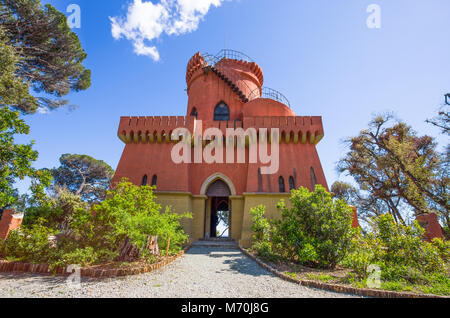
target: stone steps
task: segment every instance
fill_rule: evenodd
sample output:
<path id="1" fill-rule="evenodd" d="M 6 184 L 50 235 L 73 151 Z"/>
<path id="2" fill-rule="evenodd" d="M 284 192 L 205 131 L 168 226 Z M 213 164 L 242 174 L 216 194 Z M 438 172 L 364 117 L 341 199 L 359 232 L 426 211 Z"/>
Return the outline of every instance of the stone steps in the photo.
<path id="1" fill-rule="evenodd" d="M 202 239 L 195 242 L 190 246 L 195 247 L 208 247 L 221 248 L 238 249 L 239 247 L 237 243 L 231 239 Z"/>

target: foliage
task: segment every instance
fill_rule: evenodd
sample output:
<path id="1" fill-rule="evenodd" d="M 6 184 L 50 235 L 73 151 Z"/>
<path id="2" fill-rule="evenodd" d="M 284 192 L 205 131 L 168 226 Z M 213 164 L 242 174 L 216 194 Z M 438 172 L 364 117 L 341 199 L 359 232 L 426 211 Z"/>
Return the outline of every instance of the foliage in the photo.
<path id="1" fill-rule="evenodd" d="M 440 129 L 443 134 L 450 135 L 450 115 L 449 111 L 450 109 L 450 105 L 446 104 L 444 105 L 443 105 L 438 114 L 435 118 L 427 120 L 426 121 L 426 122 L 431 124 Z"/>
<path id="2" fill-rule="evenodd" d="M 273 253 L 271 240 L 272 234 L 272 228 L 270 223 L 265 217 L 265 208 L 262 204 L 260 206 L 250 209 L 250 214 L 252 218 L 252 226 L 251 228 L 254 233 L 253 238 L 253 244 L 252 249 L 256 251 L 259 255 L 265 258 L 270 258 Z"/>
<path id="3" fill-rule="evenodd" d="M 179 251 L 182 245 L 188 238 L 180 224 L 180 220 L 184 218 L 192 218 L 191 214 L 181 214 L 173 213 L 168 209 L 161 213 L 161 206 L 155 202 L 154 188 L 149 186 L 137 186 L 124 180 L 111 191 L 108 191 L 106 200 L 94 207 L 94 220 L 101 218 L 103 223 L 110 224 L 112 230 L 111 235 L 115 238 L 120 240 L 129 237 L 134 244 L 141 249 L 145 246 L 148 236 L 158 236 L 160 241 L 160 247 L 165 248 L 168 240 L 170 237 L 170 251 Z"/>
<path id="4" fill-rule="evenodd" d="M 9 105 L 29 104 L 34 102 L 34 98 L 29 93 L 27 84 L 16 74 L 17 68 L 20 58 L 13 47 L 7 45 L 7 41 L 3 27 L 0 26 L 0 108 Z"/>
<path id="5" fill-rule="evenodd" d="M 160 248 L 165 250 L 170 237 L 169 253 L 178 252 L 188 238 L 180 224 L 180 220 L 184 218 L 191 218 L 190 214 L 176 214 L 167 209 L 161 213 L 161 206 L 155 202 L 155 198 L 152 187 L 147 186 L 139 187 L 124 180 L 108 193 L 105 201 L 89 209 L 86 203 L 66 189 L 60 189 L 58 196 L 50 199 L 48 204 L 37 206 L 30 210 L 25 223 L 19 231 L 13 231 L 5 242 L 0 242 L 0 257 L 34 263 L 48 263 L 53 267 L 73 264 L 84 265 L 103 263 L 114 261 L 119 254 L 119 249 L 123 241 L 128 238 L 142 251 L 141 256 L 148 260 L 155 260 L 145 250 L 148 236 L 158 236 Z M 49 239 L 50 235 L 57 235 L 57 246 L 53 246 Z"/>
<path id="6" fill-rule="evenodd" d="M 389 213 L 378 217 L 373 218 L 371 223 L 372 231 L 364 237 L 356 237 L 353 241 L 351 252 L 341 264 L 353 268 L 361 279 L 365 279 L 369 276 L 368 269 L 369 265 L 374 264 L 379 266 L 381 270 L 381 280 L 386 283 L 395 285 L 395 282 L 411 284 L 432 284 L 436 278 L 444 275 L 444 279 L 450 282 L 446 276 L 449 248 L 449 244 L 445 243 L 441 240 L 435 240 L 432 244 L 423 240 L 424 229 L 416 222 L 409 226 L 397 223 Z"/>
<path id="7" fill-rule="evenodd" d="M 16 180 L 28 177 L 32 179 L 31 190 L 33 192 L 35 201 L 41 201 L 45 199 L 44 189 L 50 183 L 51 177 L 47 171 L 43 170 L 38 170 L 32 167 L 33 162 L 37 159 L 38 153 L 32 149 L 33 143 L 27 144 L 19 144 L 15 143 L 15 135 L 20 134 L 29 134 L 29 128 L 24 121 L 19 118 L 18 112 L 13 112 L 7 107 L 0 107 L 0 207 L 10 206 L 17 200 L 18 196 L 17 190 L 13 187 Z"/>
<path id="8" fill-rule="evenodd" d="M 67 95 L 71 91 L 78 91 L 87 89 L 91 85 L 90 78 L 91 72 L 82 65 L 87 56 L 82 47 L 76 34 L 69 29 L 66 16 L 48 4 L 42 6 L 39 0 L 0 0 L 0 23 L 5 33 L 5 44 L 12 48 L 20 58 L 17 64 L 16 74 L 22 81 L 23 85 L 31 88 L 37 93 L 44 93 L 53 95 L 58 99 L 52 99 L 41 97 L 32 98 L 28 95 L 21 99 L 8 102 L 7 104 L 26 113 L 35 113 L 38 107 L 53 109 L 68 103 L 60 97 Z"/>
<path id="9" fill-rule="evenodd" d="M 448 195 L 449 175 L 449 170 L 445 168 L 448 164 L 448 157 L 438 153 L 433 138 L 426 136 L 418 136 L 411 127 L 402 122 L 397 122 L 392 125 L 388 126 L 392 119 L 390 115 L 375 117 L 370 123 L 369 129 L 361 131 L 359 135 L 346 141 L 350 146 L 350 152 L 338 163 L 339 172 L 345 172 L 352 176 L 359 185 L 357 195 L 353 197 L 361 214 L 367 216 L 379 215 L 384 211 L 389 212 L 397 222 L 405 223 L 402 212 L 411 207 L 416 215 L 424 213 L 437 212 L 443 221 L 448 225 L 449 220 L 449 199 Z"/>
<path id="10" fill-rule="evenodd" d="M 67 234 L 71 232 L 70 226 L 73 222 L 76 214 L 80 211 L 87 211 L 88 207 L 87 203 L 83 202 L 80 196 L 78 196 L 72 193 L 66 188 L 58 186 L 54 188 L 54 193 L 52 197 L 48 199 L 45 203 L 30 207 L 26 209 L 25 217 L 23 223 L 25 225 L 30 225 L 36 222 L 37 219 L 41 219 L 45 220 L 45 225 L 57 231 Z"/>
<path id="11" fill-rule="evenodd" d="M 15 230 L 10 232 L 6 241 L 2 246 L 0 252 L 0 256 L 12 258 L 16 261 L 25 261 L 38 264 L 40 263 L 44 263 L 54 256 L 52 252 L 51 244 L 49 240 L 49 236 L 54 235 L 54 231 L 44 225 L 44 220 L 41 219 L 33 225 L 29 227 L 22 227 L 21 231 Z"/>
<path id="12" fill-rule="evenodd" d="M 264 217 L 265 208 L 260 206 L 251 210 L 253 224 L 252 229 L 255 233 L 254 238 L 254 249 L 259 253 L 264 255 L 273 254 L 288 260 L 293 260 L 313 266 L 327 268 L 334 268 L 341 259 L 347 254 L 354 232 L 351 227 L 352 219 L 352 210 L 343 200 L 333 200 L 331 195 L 321 185 L 317 185 L 313 193 L 304 187 L 293 191 L 290 200 L 292 207 L 288 208 L 282 200 L 277 206 L 281 212 L 281 219 L 269 222 Z"/>
<path id="13" fill-rule="evenodd" d="M 82 197 L 86 201 L 91 202 L 105 199 L 106 191 L 110 187 L 110 182 L 114 174 L 114 170 L 107 164 L 104 161 L 96 159 L 86 155 L 65 154 L 60 157 L 61 166 L 51 170 L 54 180 L 54 185 L 67 187 L 73 193 Z"/>
<path id="14" fill-rule="evenodd" d="M 353 204 L 355 196 L 357 195 L 357 190 L 355 187 L 348 183 L 340 181 L 335 181 L 337 182 L 334 182 L 331 188 L 331 192 L 333 193 L 336 198 L 343 200 L 350 204 Z"/>
<path id="15" fill-rule="evenodd" d="M 44 193 L 44 189 L 48 184 L 50 180 L 49 174 L 44 171 L 34 169 L 31 164 L 37 159 L 38 153 L 32 149 L 34 143 L 24 144 L 19 144 L 15 143 L 15 139 L 16 135 L 29 134 L 29 126 L 19 117 L 19 113 L 10 110 L 7 105 L 26 102 L 33 98 L 28 93 L 28 88 L 20 78 L 15 73 L 17 68 L 16 65 L 20 60 L 13 48 L 5 44 L 3 27 L 0 27 L 0 208 L 14 204 L 18 196 L 17 190 L 12 186 L 17 179 L 23 179 L 29 176 L 32 180 L 32 184 L 31 189 L 34 193 L 35 199 L 39 201 L 45 198 Z"/>
<path id="16" fill-rule="evenodd" d="M 321 185 L 316 185 L 314 192 L 310 192 L 308 189 L 303 187 L 298 190 L 293 190 L 290 199 L 292 207 L 288 208 L 282 200 L 278 206 L 281 212 L 281 220 L 274 221 L 274 225 L 276 229 L 276 234 L 274 237 L 274 242 L 279 243 L 286 252 L 286 256 L 290 258 L 298 257 L 301 263 L 312 263 L 318 267 L 333 268 L 346 254 L 354 232 L 351 227 L 352 219 L 352 209 L 343 201 L 338 199 L 333 201 L 331 194 L 324 189 Z"/>

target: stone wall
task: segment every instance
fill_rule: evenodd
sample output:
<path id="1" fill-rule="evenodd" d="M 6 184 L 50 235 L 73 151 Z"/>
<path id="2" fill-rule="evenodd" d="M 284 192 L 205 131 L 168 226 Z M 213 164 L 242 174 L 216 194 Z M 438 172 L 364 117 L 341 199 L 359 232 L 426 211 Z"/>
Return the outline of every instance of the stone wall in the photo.
<path id="1" fill-rule="evenodd" d="M 23 213 L 19 213 L 13 210 L 4 210 L 0 220 L 0 239 L 6 239 L 10 231 L 15 229 L 20 228 L 23 218 Z"/>

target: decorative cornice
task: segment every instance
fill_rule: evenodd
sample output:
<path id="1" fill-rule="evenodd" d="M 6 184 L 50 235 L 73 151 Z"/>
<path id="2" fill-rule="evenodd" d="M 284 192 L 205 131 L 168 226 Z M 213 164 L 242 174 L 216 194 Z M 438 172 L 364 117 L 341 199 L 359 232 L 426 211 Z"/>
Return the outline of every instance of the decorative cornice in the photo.
<path id="1" fill-rule="evenodd" d="M 235 127 L 236 122 L 232 121 L 225 122 L 209 121 L 203 121 L 202 128 L 202 132 L 197 131 L 199 126 L 193 116 L 181 117 L 170 116 L 172 117 L 122 117 L 120 123 L 118 131 L 118 136 L 125 144 L 140 143 L 148 144 L 163 143 L 171 143 L 178 142 L 179 136 L 174 136 L 172 132 L 178 128 L 186 128 L 191 134 L 191 144 L 193 144 L 193 136 L 198 134 L 204 136 L 204 132 L 209 128 L 216 128 L 222 131 L 223 136 L 227 136 L 227 128 L 231 128 Z M 269 137 L 272 129 L 279 128 L 279 143 L 310 144 L 317 145 L 324 136 L 322 121 L 321 117 L 297 117 L 293 116 L 279 117 L 267 116 L 269 117 L 245 117 L 239 128 L 246 130 L 249 128 L 253 128 L 257 131 L 262 128 L 266 128 Z M 250 140 L 250 136 L 246 136 L 246 145 L 258 140 Z M 203 145 L 206 145 L 207 140 L 203 139 Z"/>

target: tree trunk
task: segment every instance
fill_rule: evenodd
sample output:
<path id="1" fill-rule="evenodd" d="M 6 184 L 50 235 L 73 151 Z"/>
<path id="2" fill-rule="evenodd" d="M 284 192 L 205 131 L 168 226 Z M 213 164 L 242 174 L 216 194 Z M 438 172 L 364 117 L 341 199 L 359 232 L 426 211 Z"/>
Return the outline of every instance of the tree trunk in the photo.
<path id="1" fill-rule="evenodd" d="M 130 262 L 135 261 L 139 259 L 140 253 L 139 249 L 134 245 L 133 245 L 128 237 L 127 236 L 121 246 L 119 255 L 116 259 L 116 261 L 123 262 Z"/>
<path id="2" fill-rule="evenodd" d="M 146 249 L 150 251 L 151 254 L 156 256 L 160 256 L 160 252 L 158 242 L 158 236 L 149 236 L 147 240 L 147 242 Z"/>

